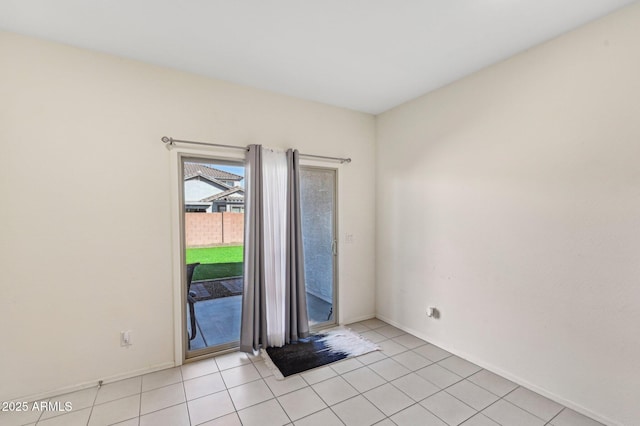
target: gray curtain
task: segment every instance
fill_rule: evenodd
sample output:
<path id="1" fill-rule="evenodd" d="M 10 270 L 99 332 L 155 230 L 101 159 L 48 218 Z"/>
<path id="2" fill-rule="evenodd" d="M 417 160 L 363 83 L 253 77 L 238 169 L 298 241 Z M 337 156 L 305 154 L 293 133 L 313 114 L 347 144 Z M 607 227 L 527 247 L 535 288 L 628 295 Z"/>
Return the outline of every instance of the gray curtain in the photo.
<path id="1" fill-rule="evenodd" d="M 285 342 L 288 343 L 309 336 L 309 325 L 307 308 L 302 235 L 302 226 L 300 204 L 300 188 L 299 155 L 298 150 L 287 150 L 288 176 L 287 201 L 287 230 L 285 300 Z"/>
<path id="2" fill-rule="evenodd" d="M 241 351 L 250 353 L 260 348 L 261 344 L 267 342 L 265 285 L 264 280 L 264 262 L 262 225 L 263 221 L 262 194 L 262 147 L 258 145 L 250 145 L 246 156 L 245 179 L 245 236 L 244 259 L 244 287 L 242 303 L 240 346 Z"/>
<path id="3" fill-rule="evenodd" d="M 262 147 L 258 145 L 250 145 L 246 158 L 245 181 L 245 237 L 244 260 L 244 289 L 241 320 L 240 351 L 250 353 L 266 346 L 267 340 L 265 283 L 264 279 L 265 263 L 273 260 L 264 258 L 263 241 L 263 225 L 264 221 L 262 195 Z M 297 150 L 287 150 L 288 168 L 286 266 L 285 291 L 285 343 L 289 343 L 309 335 L 309 331 L 304 274 L 304 262 L 301 227 L 299 161 Z"/>

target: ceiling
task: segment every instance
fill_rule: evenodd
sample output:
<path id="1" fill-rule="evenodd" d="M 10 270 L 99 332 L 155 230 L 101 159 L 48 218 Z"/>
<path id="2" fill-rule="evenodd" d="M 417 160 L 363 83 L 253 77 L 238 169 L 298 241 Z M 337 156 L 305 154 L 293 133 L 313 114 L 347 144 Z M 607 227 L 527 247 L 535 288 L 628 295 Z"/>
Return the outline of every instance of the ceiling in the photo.
<path id="1" fill-rule="evenodd" d="M 0 29 L 34 36 L 195 73 L 297 97 L 376 114 L 449 83 L 629 4 L 635 0 L 234 0 L 0 0 Z"/>

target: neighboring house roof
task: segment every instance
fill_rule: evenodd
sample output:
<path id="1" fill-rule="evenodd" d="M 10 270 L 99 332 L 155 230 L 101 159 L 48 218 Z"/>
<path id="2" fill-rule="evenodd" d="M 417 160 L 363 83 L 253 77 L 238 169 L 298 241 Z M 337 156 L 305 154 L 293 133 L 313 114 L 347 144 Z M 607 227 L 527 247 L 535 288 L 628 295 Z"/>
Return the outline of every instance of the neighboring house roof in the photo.
<path id="1" fill-rule="evenodd" d="M 234 188 L 234 187 L 214 178 L 199 174 L 189 176 L 185 176 L 185 182 L 195 180 L 204 181 L 210 184 L 218 187 L 222 190 L 226 190 Z"/>
<path id="2" fill-rule="evenodd" d="M 225 191 L 221 192 L 202 199 L 199 201 L 204 202 L 211 202 L 221 200 L 227 200 L 240 201 L 244 200 L 244 192 L 243 188 L 239 187 L 235 187 Z"/>
<path id="3" fill-rule="evenodd" d="M 217 169 L 208 166 L 203 164 L 184 162 L 184 179 L 187 180 L 196 176 L 202 176 L 206 178 L 218 180 L 239 181 L 243 179 L 243 177 L 238 175 Z"/>
<path id="4" fill-rule="evenodd" d="M 233 186 L 234 182 L 236 185 L 245 177 L 217 169 L 206 165 L 195 163 L 185 163 L 184 165 L 185 199 L 186 197 L 185 205 L 193 207 L 197 207 L 204 204 L 210 206 L 214 203 L 221 204 L 244 204 L 244 188 L 240 186 Z M 195 181 L 202 182 L 203 187 L 198 185 Z"/>

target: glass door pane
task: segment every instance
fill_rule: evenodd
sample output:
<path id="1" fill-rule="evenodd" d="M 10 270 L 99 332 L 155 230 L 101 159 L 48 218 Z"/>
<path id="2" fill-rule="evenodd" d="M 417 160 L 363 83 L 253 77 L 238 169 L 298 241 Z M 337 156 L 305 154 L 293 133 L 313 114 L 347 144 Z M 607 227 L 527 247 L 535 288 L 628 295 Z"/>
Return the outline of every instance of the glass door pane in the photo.
<path id="1" fill-rule="evenodd" d="M 186 158 L 182 160 L 184 245 L 185 249 L 184 255 L 186 272 L 184 316 L 186 327 L 186 359 L 235 347 L 239 341 L 243 283 L 244 206 L 244 167 L 242 163 L 233 163 L 197 158 Z"/>
<path id="2" fill-rule="evenodd" d="M 301 209 L 305 272 L 305 276 L 307 291 L 307 303 L 310 325 L 326 324 L 335 323 L 336 314 L 335 309 L 335 300 L 336 228 L 335 224 L 336 170 L 316 167 L 301 167 Z"/>

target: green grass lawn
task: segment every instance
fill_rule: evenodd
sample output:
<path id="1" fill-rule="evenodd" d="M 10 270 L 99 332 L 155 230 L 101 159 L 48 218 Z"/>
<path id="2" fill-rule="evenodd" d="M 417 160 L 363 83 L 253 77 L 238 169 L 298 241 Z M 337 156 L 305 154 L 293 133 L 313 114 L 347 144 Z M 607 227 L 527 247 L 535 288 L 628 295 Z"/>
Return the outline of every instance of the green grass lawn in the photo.
<path id="1" fill-rule="evenodd" d="M 243 275 L 243 246 L 220 246 L 222 247 L 200 248 L 186 248 L 186 263 L 193 263 L 197 262 L 201 263 L 194 272 L 193 281 L 212 279 Z"/>
<path id="2" fill-rule="evenodd" d="M 197 262 L 205 264 L 206 263 L 228 263 L 243 262 L 243 246 L 219 246 L 221 247 L 197 248 L 186 248 L 186 263 L 193 263 Z"/>

